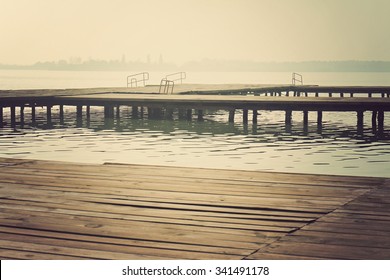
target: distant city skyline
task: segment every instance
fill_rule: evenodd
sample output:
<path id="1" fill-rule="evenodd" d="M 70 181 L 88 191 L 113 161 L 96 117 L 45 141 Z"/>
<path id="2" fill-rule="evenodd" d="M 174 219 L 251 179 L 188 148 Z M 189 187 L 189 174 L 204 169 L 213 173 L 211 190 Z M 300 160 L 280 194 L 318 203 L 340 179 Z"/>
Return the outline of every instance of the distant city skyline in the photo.
<path id="1" fill-rule="evenodd" d="M 167 71 L 171 71 L 175 70 L 180 71 L 213 71 L 226 72 L 233 71 L 278 72 L 282 71 L 293 72 L 297 71 L 310 72 L 390 72 L 390 61 L 360 61 L 356 60 L 344 61 L 312 61 L 290 62 L 259 62 L 244 60 L 229 60 L 207 59 L 190 61 L 179 64 L 165 62 L 161 54 L 157 60 L 152 60 L 149 55 L 145 60 L 128 61 L 124 55 L 117 59 L 106 60 L 96 59 L 92 59 L 84 60 L 79 57 L 73 57 L 65 60 L 37 62 L 32 64 L 21 65 L 5 64 L 0 64 L 0 69 L 29 70 L 57 70 L 80 71 Z"/>
<path id="2" fill-rule="evenodd" d="M 307 61 L 381 60 L 390 61 L 390 36 L 388 36 L 390 0 L 294 0 L 167 0 L 163 1 L 155 0 L 136 1 L 130 0 L 67 0 L 1 0 L 0 32 L 1 37 L 0 52 L 0 64 L 32 64 L 38 61 L 57 61 L 65 58 L 80 57 L 84 60 L 92 59 L 111 60 L 124 55 L 128 61 L 146 60 L 149 54 L 151 61 L 158 59 L 161 53 L 165 62 L 179 65 L 189 61 L 199 61 L 204 59 L 221 60 L 242 60 L 258 62 Z"/>

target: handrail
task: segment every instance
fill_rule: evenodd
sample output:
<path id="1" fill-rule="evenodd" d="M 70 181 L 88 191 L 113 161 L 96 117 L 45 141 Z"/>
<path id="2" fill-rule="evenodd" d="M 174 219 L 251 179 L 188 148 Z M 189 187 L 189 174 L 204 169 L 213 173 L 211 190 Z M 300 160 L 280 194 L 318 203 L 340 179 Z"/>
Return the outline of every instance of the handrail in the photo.
<path id="1" fill-rule="evenodd" d="M 168 78 L 163 78 L 160 83 L 159 91 L 160 95 L 161 93 L 168 94 L 172 94 L 173 92 L 174 85 L 174 81 L 170 80 L 166 79 Z M 169 89 L 171 85 L 171 92 L 169 92 Z M 160 90 L 163 89 L 163 91 Z"/>
<path id="2" fill-rule="evenodd" d="M 128 88 L 130 84 L 130 87 L 138 87 L 138 82 L 143 82 L 143 86 L 145 86 L 145 81 L 149 80 L 149 73 L 147 72 L 142 72 L 140 73 L 139 73 L 127 76 L 127 86 Z"/>
<path id="3" fill-rule="evenodd" d="M 303 85 L 303 76 L 300 74 L 294 72 L 293 74 L 292 72 L 292 84 L 295 85 L 296 85 L 296 82 L 300 82 L 301 85 Z"/>
<path id="4" fill-rule="evenodd" d="M 168 79 L 170 77 L 179 76 L 177 77 L 172 79 L 172 78 L 168 80 L 175 81 L 181 80 L 180 81 L 181 85 L 184 79 L 186 79 L 186 72 L 176 72 L 178 73 L 173 73 L 165 76 L 167 77 L 164 78 Z"/>

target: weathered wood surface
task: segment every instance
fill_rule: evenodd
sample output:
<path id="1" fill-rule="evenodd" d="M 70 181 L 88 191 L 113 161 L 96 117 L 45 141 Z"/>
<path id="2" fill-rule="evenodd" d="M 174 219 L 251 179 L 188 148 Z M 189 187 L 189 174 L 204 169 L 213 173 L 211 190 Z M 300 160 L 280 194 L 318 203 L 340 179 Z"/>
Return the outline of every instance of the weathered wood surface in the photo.
<path id="1" fill-rule="evenodd" d="M 268 258 L 290 259 L 313 258 L 390 258 L 390 214 L 388 208 L 390 200 L 390 188 L 382 178 L 373 178 L 294 174 L 135 165 L 95 165 L 0 158 L 0 257 L 4 259 L 242 259 Z"/>
<path id="2" fill-rule="evenodd" d="M 31 90 L 27 89 L 23 90 L 0 90 L 0 99 L 13 98 L 44 97 L 61 96 L 68 95 L 72 96 L 77 95 L 84 95 L 106 93 L 118 93 L 141 94 L 159 94 L 160 87 L 157 85 L 149 85 L 145 87 L 128 88 L 126 87 L 104 88 L 57 89 L 37 89 Z M 182 84 L 174 86 L 174 94 L 195 93 L 228 93 L 237 92 L 260 91 L 264 91 L 278 89 L 282 90 L 288 88 L 290 85 L 262 84 Z"/>
<path id="3" fill-rule="evenodd" d="M 337 97 L 308 97 L 286 96 L 216 95 L 225 92 L 239 93 L 277 91 L 285 90 L 294 86 L 281 85 L 196 85 L 187 84 L 178 86 L 176 94 L 172 95 L 158 94 L 158 86 L 149 86 L 135 89 L 129 88 L 116 88 L 53 90 L 28 90 L 0 91 L 0 107 L 15 106 L 39 106 L 70 105 L 81 106 L 85 105 L 98 106 L 112 106 L 123 105 L 134 106 L 183 107 L 193 109 L 202 109 L 206 108 L 221 109 L 285 110 L 330 111 L 362 111 L 366 110 L 377 111 L 390 111 L 390 98 L 382 98 L 352 97 L 345 98 Z M 321 88 L 312 86 L 305 86 L 304 90 L 311 88 Z M 210 96 L 199 93 L 212 93 Z M 361 87 L 354 89 L 362 91 Z"/>
<path id="4" fill-rule="evenodd" d="M 303 98 L 297 97 L 275 96 L 249 96 L 231 95 L 227 96 L 209 95 L 162 95 L 140 94 L 123 94 L 108 93 L 104 94 L 69 96 L 56 97 L 52 100 L 53 104 L 75 105 L 79 104 L 100 106 L 109 105 L 121 105 L 164 106 L 196 108 L 243 109 L 274 110 L 305 110 L 340 111 L 379 110 L 390 111 L 390 98 L 358 98 L 316 97 L 309 97 Z"/>

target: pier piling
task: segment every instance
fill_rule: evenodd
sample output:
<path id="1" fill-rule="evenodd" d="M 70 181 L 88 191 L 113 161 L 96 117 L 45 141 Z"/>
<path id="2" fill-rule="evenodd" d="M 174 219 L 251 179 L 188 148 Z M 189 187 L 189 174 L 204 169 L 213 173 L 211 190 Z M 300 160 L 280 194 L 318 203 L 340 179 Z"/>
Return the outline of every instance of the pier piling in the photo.
<path id="1" fill-rule="evenodd" d="M 248 124 L 248 109 L 243 109 L 243 122 L 244 124 Z"/>
<path id="2" fill-rule="evenodd" d="M 258 111 L 257 110 L 253 110 L 252 119 L 253 124 L 257 124 Z"/>
<path id="3" fill-rule="evenodd" d="M 230 123 L 234 123 L 235 111 L 235 109 L 231 109 L 233 110 L 229 110 L 229 121 Z"/>
<path id="4" fill-rule="evenodd" d="M 51 105 L 47 105 L 46 107 L 47 119 L 47 125 L 50 126 L 52 125 L 52 115 L 51 111 L 52 107 Z"/>
<path id="5" fill-rule="evenodd" d="M 204 114 L 203 110 L 200 109 L 196 112 L 198 112 L 198 115 L 197 120 L 200 121 L 204 121 Z"/>
<path id="6" fill-rule="evenodd" d="M 65 106 L 61 105 L 59 107 L 59 114 L 60 124 L 63 125 L 64 123 L 64 107 Z M 34 110 L 34 121 L 32 122 L 35 122 L 35 107 Z"/>
<path id="7" fill-rule="evenodd" d="M 24 125 L 24 106 L 21 106 L 20 109 L 20 124 L 22 128 Z"/>
<path id="8" fill-rule="evenodd" d="M 291 126 L 292 122 L 292 111 L 290 110 L 286 110 L 285 113 L 285 124 L 289 126 Z"/>
<path id="9" fill-rule="evenodd" d="M 3 108 L 4 107 L 0 106 L 0 128 L 4 127 L 3 126 Z"/>
<path id="10" fill-rule="evenodd" d="M 16 117 L 15 106 L 11 106 L 10 108 L 11 120 L 11 127 L 13 127 L 14 128 L 16 124 Z"/>

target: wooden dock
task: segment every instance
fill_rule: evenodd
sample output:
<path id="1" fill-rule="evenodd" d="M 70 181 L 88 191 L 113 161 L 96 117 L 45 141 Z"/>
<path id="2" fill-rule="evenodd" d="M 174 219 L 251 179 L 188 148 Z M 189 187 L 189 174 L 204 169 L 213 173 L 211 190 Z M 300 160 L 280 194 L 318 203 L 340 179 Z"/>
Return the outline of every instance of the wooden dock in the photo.
<path id="1" fill-rule="evenodd" d="M 390 259 L 390 179 L 378 178 L 313 175 L 155 166 L 129 165 L 98 165 L 0 158 L 0 259 Z"/>
<path id="2" fill-rule="evenodd" d="M 3 108 L 10 108 L 10 127 L 16 127 L 17 115 L 20 119 L 19 123 L 25 123 L 24 116 L 25 107 L 31 109 L 32 124 L 35 122 L 35 110 L 37 106 L 46 107 L 48 126 L 52 124 L 52 106 L 59 106 L 59 118 L 62 123 L 65 116 L 63 106 L 75 106 L 77 111 L 77 119 L 80 124 L 84 115 L 89 118 L 90 106 L 99 106 L 104 107 L 105 119 L 115 119 L 114 108 L 119 116 L 120 106 L 131 106 L 134 118 L 146 107 L 148 118 L 171 119 L 173 110 L 182 111 L 177 115 L 190 119 L 196 114 L 198 120 L 202 121 L 205 109 L 221 109 L 229 111 L 229 122 L 234 122 L 235 109 L 242 110 L 244 123 L 248 123 L 248 109 L 253 111 L 252 123 L 257 123 L 258 110 L 278 110 L 285 111 L 286 117 L 286 126 L 291 125 L 291 115 L 293 111 L 303 111 L 303 123 L 307 127 L 308 119 L 308 113 L 311 111 L 316 113 L 318 126 L 322 126 L 322 111 L 354 111 L 357 115 L 357 127 L 360 132 L 363 126 L 364 111 L 371 112 L 371 117 L 373 130 L 383 133 L 384 127 L 384 112 L 390 111 L 390 87 L 358 87 L 354 86 L 334 87 L 306 86 L 280 85 L 203 85 L 183 84 L 175 87 L 175 94 L 158 94 L 159 86 L 149 86 L 137 88 L 106 88 L 84 89 L 32 90 L 20 90 L 0 91 L 0 127 L 4 125 Z M 18 116 L 16 107 L 20 108 Z M 328 93 L 325 97 L 320 93 Z"/>

